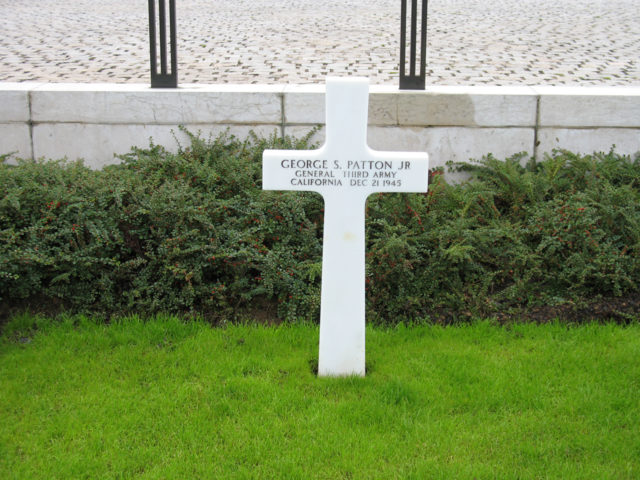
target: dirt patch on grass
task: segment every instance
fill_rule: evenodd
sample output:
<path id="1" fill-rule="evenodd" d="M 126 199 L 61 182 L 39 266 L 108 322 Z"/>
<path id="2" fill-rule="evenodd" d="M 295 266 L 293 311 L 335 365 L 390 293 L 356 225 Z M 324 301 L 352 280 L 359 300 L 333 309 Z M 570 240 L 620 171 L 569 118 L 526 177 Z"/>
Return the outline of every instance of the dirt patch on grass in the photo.
<path id="1" fill-rule="evenodd" d="M 442 308 L 426 312 L 426 317 L 436 324 L 449 325 L 468 322 L 480 317 L 495 319 L 498 323 L 505 324 L 519 322 L 548 323 L 556 321 L 564 323 L 614 322 L 626 324 L 640 320 L 640 291 L 629 293 L 620 297 L 604 297 L 580 304 L 570 302 L 562 304 L 531 307 L 512 307 L 479 315 L 471 311 L 465 311 Z M 252 323 L 271 326 L 281 324 L 285 321 L 277 316 L 277 303 L 260 297 L 250 306 L 234 312 L 187 312 L 175 314 L 185 318 L 203 319 L 215 327 L 229 322 L 234 323 Z M 26 313 L 54 318 L 65 313 L 73 313 L 65 308 L 63 301 L 39 298 L 27 301 L 5 302 L 0 305 L 0 332 L 6 322 L 15 315 Z M 110 317 L 97 312 L 95 317 L 104 318 L 107 323 Z M 144 312 L 135 311 L 129 313 L 144 317 Z M 116 316 L 127 316 L 124 313 Z"/>
<path id="2" fill-rule="evenodd" d="M 470 321 L 474 320 L 480 316 L 495 319 L 498 323 L 505 324 L 517 322 L 530 323 L 548 323 L 556 321 L 563 323 L 615 322 L 625 324 L 638 321 L 640 317 L 640 292 L 632 292 L 620 297 L 603 297 L 590 301 L 585 301 L 581 303 L 569 302 L 560 304 L 529 307 L 511 307 L 483 313 L 479 315 L 471 311 L 458 311 L 443 309 L 439 309 L 428 314 L 434 323 L 447 325 Z"/>

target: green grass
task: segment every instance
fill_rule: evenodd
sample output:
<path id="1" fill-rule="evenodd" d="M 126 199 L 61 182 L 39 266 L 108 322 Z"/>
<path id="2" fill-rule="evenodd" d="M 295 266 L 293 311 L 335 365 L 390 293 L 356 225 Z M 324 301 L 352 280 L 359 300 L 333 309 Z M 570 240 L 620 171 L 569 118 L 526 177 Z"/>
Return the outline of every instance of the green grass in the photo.
<path id="1" fill-rule="evenodd" d="M 274 327 L 241 326 L 213 329 L 204 324 L 163 317 L 147 323 L 132 318 L 107 326 L 81 318 L 54 323 L 25 317 L 6 325 L 0 345 L 0 479 L 139 478 L 191 479 L 196 478 L 479 478 L 616 478 L 640 478 L 640 326 L 590 325 L 580 327 L 520 325 L 497 327 L 485 322 L 456 327 L 425 326 L 367 330 L 367 378 L 319 379 L 312 374 L 318 346 L 318 327 L 301 325 Z"/>

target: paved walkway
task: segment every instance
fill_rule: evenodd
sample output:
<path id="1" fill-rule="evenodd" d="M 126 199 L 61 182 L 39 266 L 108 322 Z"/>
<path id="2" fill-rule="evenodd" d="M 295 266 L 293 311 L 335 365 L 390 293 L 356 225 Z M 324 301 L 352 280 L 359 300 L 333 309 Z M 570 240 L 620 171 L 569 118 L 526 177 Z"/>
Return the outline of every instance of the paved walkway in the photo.
<path id="1" fill-rule="evenodd" d="M 367 75 L 373 84 L 398 85 L 399 31 L 400 0 L 177 0 L 179 83 L 322 83 L 326 75 Z M 640 0 L 430 0 L 428 23 L 428 85 L 640 85 Z M 0 81 L 96 82 L 149 83 L 148 20 L 146 0 L 0 0 Z"/>

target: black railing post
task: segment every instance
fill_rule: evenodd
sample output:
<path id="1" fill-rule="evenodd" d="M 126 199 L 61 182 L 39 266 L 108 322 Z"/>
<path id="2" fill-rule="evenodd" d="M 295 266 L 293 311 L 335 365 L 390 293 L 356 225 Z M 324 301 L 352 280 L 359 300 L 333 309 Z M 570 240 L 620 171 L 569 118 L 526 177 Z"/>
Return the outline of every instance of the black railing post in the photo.
<path id="1" fill-rule="evenodd" d="M 421 4 L 421 9 L 420 14 L 421 18 L 420 41 L 419 74 L 416 74 L 417 46 L 417 29 L 418 7 L 418 0 L 411 0 L 411 13 L 410 17 L 411 27 L 409 43 L 410 41 L 409 75 L 406 71 L 407 18 L 407 0 L 401 0 L 400 64 L 400 89 L 425 89 L 426 65 L 426 40 L 428 0 L 420 0 Z"/>
<path id="2" fill-rule="evenodd" d="M 175 0 L 169 0 L 169 23 L 170 71 L 167 67 L 167 37 L 166 33 L 167 21 L 167 14 L 164 0 L 148 0 L 149 14 L 150 61 L 151 79 L 151 88 L 177 88 L 177 60 L 176 19 Z M 156 1 L 158 2 L 158 16 L 157 20 L 159 29 L 159 42 L 160 70 L 158 73 L 158 49 L 156 25 Z"/>

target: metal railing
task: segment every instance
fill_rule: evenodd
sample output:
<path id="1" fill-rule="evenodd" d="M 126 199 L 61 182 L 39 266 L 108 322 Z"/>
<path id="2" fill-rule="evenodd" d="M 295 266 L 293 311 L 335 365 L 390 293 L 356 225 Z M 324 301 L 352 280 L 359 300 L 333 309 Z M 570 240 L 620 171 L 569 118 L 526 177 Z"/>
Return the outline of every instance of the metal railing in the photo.
<path id="1" fill-rule="evenodd" d="M 176 30 L 176 17 L 175 0 L 169 0 L 169 27 L 170 67 L 168 64 L 167 52 L 168 48 L 167 39 L 167 14 L 165 0 L 148 0 L 149 12 L 150 63 L 151 77 L 151 88 L 176 88 L 178 83 L 177 78 L 177 53 Z M 158 15 L 156 18 L 156 1 L 158 4 Z M 158 56 L 160 61 L 160 69 L 158 72 Z"/>
<path id="2" fill-rule="evenodd" d="M 426 81 L 427 18 L 428 0 L 411 0 L 411 9 L 408 13 L 407 4 L 409 0 L 401 0 L 400 70 L 399 89 L 424 89 Z M 167 41 L 167 10 L 165 0 L 148 0 L 149 16 L 150 62 L 151 88 L 177 88 L 177 58 L 176 13 L 175 0 L 169 0 L 168 18 L 169 22 L 169 41 Z M 418 34 L 420 38 L 420 49 L 419 56 L 417 50 Z M 407 43 L 409 47 L 409 60 L 407 63 Z M 410 25 L 409 38 L 407 42 L 407 33 L 408 25 Z M 420 30 L 418 33 L 418 17 L 420 17 Z M 158 7 L 156 16 L 156 2 Z M 409 21 L 406 20 L 409 12 Z"/>
<path id="3" fill-rule="evenodd" d="M 420 0 L 421 4 L 420 12 L 418 12 L 418 0 L 411 0 L 410 22 L 407 21 L 407 0 L 401 0 L 401 37 L 400 41 L 401 45 L 400 54 L 400 89 L 425 89 L 426 67 L 426 44 L 428 0 Z M 417 41 L 418 33 L 417 29 L 418 15 L 421 19 L 420 28 L 420 55 L 418 60 L 417 56 Z M 407 43 L 410 43 L 409 70 L 409 74 L 406 73 L 406 49 Z M 407 40 L 407 23 L 411 25 L 409 42 Z"/>

